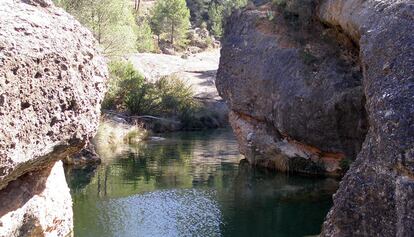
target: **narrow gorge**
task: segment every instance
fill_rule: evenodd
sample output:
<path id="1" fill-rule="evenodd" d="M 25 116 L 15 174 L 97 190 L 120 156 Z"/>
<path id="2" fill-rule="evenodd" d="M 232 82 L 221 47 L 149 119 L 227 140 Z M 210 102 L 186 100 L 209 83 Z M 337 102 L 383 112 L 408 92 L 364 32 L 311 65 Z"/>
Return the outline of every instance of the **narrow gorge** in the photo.
<path id="1" fill-rule="evenodd" d="M 130 1 L 96 2 L 66 1 L 77 19 L 50 0 L 0 0 L 0 237 L 41 236 L 76 237 L 89 236 L 317 236 L 414 236 L 414 0 L 330 0 L 174 1 Z M 114 24 L 103 38 L 96 36 L 102 30 L 81 22 L 89 15 L 100 24 L 106 19 Z M 182 23 L 169 22 L 163 14 L 178 4 Z M 97 7 L 119 7 L 109 18 L 95 13 Z M 151 47 L 151 52 L 126 52 L 130 44 L 138 48 Z M 118 48 L 124 50 L 120 56 L 104 54 Z M 173 130 L 160 122 L 180 123 Z M 112 41 L 126 44 L 106 47 Z M 184 46 L 192 39 L 198 46 Z M 151 119 L 147 124 L 138 122 L 143 118 Z M 121 17 L 119 12 L 132 11 Z"/>

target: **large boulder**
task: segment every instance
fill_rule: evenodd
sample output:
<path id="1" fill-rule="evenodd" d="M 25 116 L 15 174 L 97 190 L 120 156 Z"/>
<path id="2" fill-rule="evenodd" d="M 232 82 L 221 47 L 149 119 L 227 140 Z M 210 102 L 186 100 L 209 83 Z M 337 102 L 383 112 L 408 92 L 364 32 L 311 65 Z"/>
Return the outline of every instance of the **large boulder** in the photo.
<path id="1" fill-rule="evenodd" d="M 60 9 L 53 6 L 43 7 L 45 1 L 39 1 L 39 5 L 16 1 L 2 1 L 0 9 L 0 134 L 0 189 L 10 181 L 29 171 L 67 155 L 77 149 L 69 149 L 74 146 L 82 146 L 85 141 L 95 133 L 99 121 L 100 107 L 104 92 L 104 80 L 107 73 L 104 61 L 95 50 L 95 43 L 90 32 L 79 24 L 74 18 Z"/>
<path id="2" fill-rule="evenodd" d="M 226 99 L 233 114 L 230 120 L 241 146 L 241 150 L 252 164 L 266 166 L 280 170 L 314 174 L 339 175 L 345 171 L 347 162 L 353 159 L 360 150 L 367 130 L 367 124 L 364 106 L 365 101 L 362 85 L 362 73 L 359 66 L 357 49 L 352 42 L 338 32 L 326 28 L 321 24 L 311 23 L 310 16 L 301 18 L 296 16 L 296 12 L 289 13 L 284 9 L 267 4 L 260 7 L 238 12 L 231 16 L 226 27 L 216 85 L 221 96 Z M 337 43 L 338 37 L 344 41 L 344 45 Z M 307 14 L 308 5 L 302 7 Z M 292 5 L 292 9 L 301 10 Z"/>
<path id="3" fill-rule="evenodd" d="M 91 33 L 72 17 L 61 9 L 54 6 L 50 0 L 0 0 L 0 188 L 2 197 L 23 195 L 25 201 L 20 205 L 11 198 L 7 205 L 0 203 L 0 220 L 6 219 L 7 223 L 3 222 L 1 226 L 8 228 L 12 226 L 24 228 L 38 228 L 38 224 L 22 225 L 20 215 L 26 211 L 25 218 L 40 220 L 41 231 L 45 234 L 64 236 L 68 234 L 68 229 L 66 224 L 59 230 L 48 232 L 48 226 L 58 226 L 54 221 L 62 220 L 67 224 L 71 221 L 71 208 L 62 209 L 61 218 L 54 220 L 43 215 L 53 215 L 60 202 L 70 203 L 69 191 L 63 179 L 48 182 L 50 175 L 62 176 L 63 172 L 60 164 L 50 173 L 44 171 L 51 168 L 56 161 L 79 151 L 95 133 L 98 125 L 100 113 L 100 104 L 104 96 L 107 71 L 104 59 L 96 49 L 95 41 Z M 29 173 L 38 180 L 26 182 L 44 182 L 43 187 L 34 192 L 27 192 L 24 188 L 16 190 L 10 187 L 14 183 L 25 183 Z M 32 208 L 21 210 L 9 208 L 21 206 L 25 203 L 31 206 L 41 206 L 51 212 L 36 211 Z M 50 195 L 60 191 L 52 187 L 62 185 L 61 199 Z M 7 212 L 19 211 L 18 218 L 9 218 Z M 12 236 L 18 235 L 19 230 L 6 229 Z M 11 226 L 10 219 L 16 222 Z M 37 195 L 46 195 L 39 199 Z"/>

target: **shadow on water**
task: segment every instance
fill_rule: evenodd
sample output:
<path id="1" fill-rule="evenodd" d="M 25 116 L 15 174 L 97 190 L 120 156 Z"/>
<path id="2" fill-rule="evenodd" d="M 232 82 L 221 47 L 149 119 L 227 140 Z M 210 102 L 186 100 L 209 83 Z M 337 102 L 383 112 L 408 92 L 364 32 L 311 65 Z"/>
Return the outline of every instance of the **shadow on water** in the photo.
<path id="1" fill-rule="evenodd" d="M 118 157 L 105 160 L 97 169 L 67 170 L 67 176 L 74 203 L 75 237 L 90 236 L 301 236 L 318 234 L 324 218 L 331 205 L 331 197 L 338 184 L 336 180 L 310 178 L 271 173 L 252 168 L 242 161 L 242 157 L 238 152 L 236 142 L 230 130 L 216 130 L 218 131 L 177 133 L 165 135 L 166 140 L 153 142 L 129 147 Z"/>

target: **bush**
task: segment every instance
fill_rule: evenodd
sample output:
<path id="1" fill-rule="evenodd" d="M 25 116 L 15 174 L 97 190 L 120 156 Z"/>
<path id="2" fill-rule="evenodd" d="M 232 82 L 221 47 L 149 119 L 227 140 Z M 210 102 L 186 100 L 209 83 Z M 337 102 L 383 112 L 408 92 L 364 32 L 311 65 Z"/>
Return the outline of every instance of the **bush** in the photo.
<path id="1" fill-rule="evenodd" d="M 132 64 L 124 61 L 113 61 L 108 64 L 109 68 L 110 76 L 108 91 L 103 102 L 102 107 L 105 109 L 112 109 L 121 110 L 125 109 L 125 102 L 132 92 L 139 90 L 145 83 L 144 77 L 138 72 L 134 69 Z"/>
<path id="2" fill-rule="evenodd" d="M 132 64 L 124 61 L 114 61 L 109 64 L 110 76 L 109 89 L 105 97 L 103 108 L 108 109 L 125 110 L 134 115 L 147 115 L 173 117 L 179 118 L 197 109 L 198 105 L 194 99 L 192 88 L 175 75 L 165 76 L 153 83 L 146 81 L 142 75 L 134 69 Z"/>
<path id="3" fill-rule="evenodd" d="M 205 108 L 195 99 L 191 86 L 188 85 L 176 75 L 165 76 L 154 82 L 146 81 L 144 77 L 134 69 L 131 63 L 123 61 L 114 61 L 109 64 L 110 72 L 110 78 L 109 89 L 103 104 L 103 108 L 128 112 L 132 115 L 149 115 L 169 118 L 180 122 L 177 128 L 177 122 L 173 123 L 162 120 L 156 120 L 154 126 L 153 130 L 158 131 L 174 130 L 178 129 L 191 130 L 198 130 L 208 128 L 215 128 L 220 127 L 221 123 L 220 115 Z"/>
<path id="4" fill-rule="evenodd" d="M 197 106 L 195 101 L 193 97 L 194 95 L 191 87 L 189 86 L 182 80 L 175 75 L 171 75 L 160 78 L 155 84 L 160 98 L 160 108 L 159 115 L 178 116 L 193 109 Z"/>

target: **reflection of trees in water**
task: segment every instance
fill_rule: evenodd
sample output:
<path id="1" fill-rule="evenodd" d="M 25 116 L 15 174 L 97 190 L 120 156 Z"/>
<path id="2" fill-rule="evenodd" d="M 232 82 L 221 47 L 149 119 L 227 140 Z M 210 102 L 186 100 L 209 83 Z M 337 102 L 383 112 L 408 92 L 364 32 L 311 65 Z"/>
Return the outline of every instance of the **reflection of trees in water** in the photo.
<path id="1" fill-rule="evenodd" d="M 230 132 L 219 131 L 219 132 L 178 133 L 167 135 L 167 140 L 160 142 L 151 142 L 137 146 L 131 146 L 122 153 L 109 162 L 104 162 L 98 169 L 94 178 L 88 188 L 88 192 L 93 192 L 100 197 L 109 196 L 121 196 L 167 188 L 213 187 L 219 185 L 221 187 L 223 182 L 228 182 L 226 177 L 232 177 L 235 170 L 241 157 L 238 152 L 236 143 Z"/>
<path id="2" fill-rule="evenodd" d="M 97 166 L 95 165 L 90 165 L 92 166 L 88 166 L 77 168 L 73 168 L 69 166 L 65 166 L 65 174 L 68 185 L 72 192 L 77 192 L 83 189 L 90 183 L 92 179 L 95 175 L 95 173 Z"/>
<path id="3" fill-rule="evenodd" d="M 331 197 L 338 187 L 338 181 L 330 178 L 317 178 L 294 176 L 282 173 L 279 174 L 262 169 L 253 168 L 242 160 L 238 172 L 233 182 L 233 189 L 218 193 L 223 204 L 222 208 L 224 218 L 223 235 L 226 235 L 227 231 L 233 235 L 238 236 L 274 236 L 275 232 L 279 236 L 299 236 L 319 234 L 321 224 L 332 203 Z"/>

